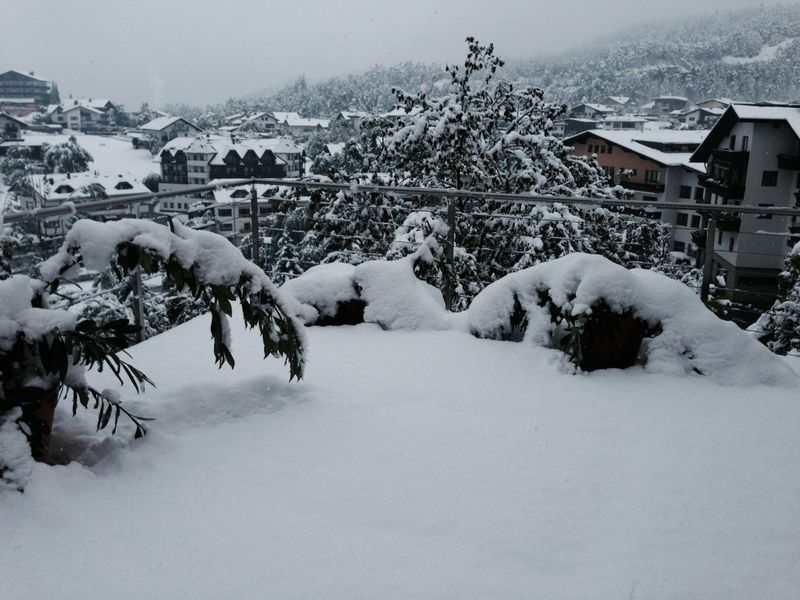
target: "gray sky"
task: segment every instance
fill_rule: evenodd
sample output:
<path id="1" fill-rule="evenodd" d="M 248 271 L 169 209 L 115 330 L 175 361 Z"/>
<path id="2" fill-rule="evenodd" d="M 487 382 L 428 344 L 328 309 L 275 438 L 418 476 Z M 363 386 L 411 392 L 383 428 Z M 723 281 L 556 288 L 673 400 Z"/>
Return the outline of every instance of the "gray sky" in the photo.
<path id="1" fill-rule="evenodd" d="M 563 49 L 644 20 L 760 5 L 762 0 L 504 0 L 338 0 L 195 0 L 188 2 L 141 0 L 3 0 L 3 30 L 0 36 L 0 71 L 13 68 L 58 81 L 61 96 L 108 97 L 135 109 L 143 100 L 158 106 L 166 101 L 205 104 L 288 83 L 303 73 L 311 81 L 364 69 L 377 63 L 388 64 L 405 61 L 452 62 L 463 58 L 465 36 L 474 35 L 484 42 L 493 41 L 500 57 L 526 56 Z"/>

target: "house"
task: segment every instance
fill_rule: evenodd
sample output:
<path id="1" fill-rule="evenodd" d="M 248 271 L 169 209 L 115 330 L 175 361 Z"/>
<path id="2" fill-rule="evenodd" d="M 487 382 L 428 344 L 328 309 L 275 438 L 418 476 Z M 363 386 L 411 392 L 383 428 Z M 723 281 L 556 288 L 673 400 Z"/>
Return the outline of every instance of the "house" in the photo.
<path id="1" fill-rule="evenodd" d="M 40 137 L 30 137 L 26 139 L 5 139 L 0 142 L 0 157 L 5 156 L 9 149 L 13 147 L 24 147 L 28 149 L 30 159 L 34 161 L 42 161 L 44 154 L 50 145 Z"/>
<path id="2" fill-rule="evenodd" d="M 621 113 L 632 107 L 632 102 L 630 97 L 624 96 L 607 96 L 601 100 L 599 104 L 608 107 L 615 109 L 617 112 Z"/>
<path id="3" fill-rule="evenodd" d="M 342 111 L 337 114 L 335 118 L 331 122 L 331 128 L 341 134 L 351 137 L 359 133 L 362 121 L 371 116 L 369 113 L 361 111 Z"/>
<path id="4" fill-rule="evenodd" d="M 292 142 L 281 138 L 269 139 L 251 139 L 235 142 L 227 138 L 189 137 L 174 138 L 163 147 L 156 160 L 161 166 L 161 181 L 158 191 L 178 191 L 207 184 L 214 179 L 273 178 L 302 177 L 305 152 Z M 185 197 L 166 199 L 159 204 L 158 211 L 170 213 L 187 213 L 196 201 L 210 196 L 207 192 L 187 192 Z"/>
<path id="5" fill-rule="evenodd" d="M 683 113 L 683 119 L 685 124 L 690 127 L 699 127 L 705 129 L 709 129 L 715 124 L 717 120 L 723 113 L 725 109 L 719 108 L 708 108 L 699 106 Z"/>
<path id="6" fill-rule="evenodd" d="M 57 101 L 57 88 L 54 82 L 36 77 L 32 71 L 28 74 L 17 71 L 11 70 L 0 74 L 0 98 L 13 99 L 30 99 L 38 107 L 44 107 Z"/>
<path id="7" fill-rule="evenodd" d="M 647 114 L 654 115 L 663 115 L 671 113 L 674 111 L 684 111 L 688 106 L 688 98 L 677 96 L 660 96 L 650 100 L 652 102 L 641 107 Z"/>
<path id="8" fill-rule="evenodd" d="M 182 117 L 165 117 L 157 117 L 139 127 L 138 131 L 155 140 L 160 143 L 165 144 L 171 140 L 180 137 L 192 137 L 202 133 L 202 129 L 197 126 L 186 119 Z"/>
<path id="9" fill-rule="evenodd" d="M 101 175 L 96 172 L 32 175 L 25 191 L 21 193 L 27 208 L 48 208 L 58 206 L 68 202 L 77 203 L 100 199 L 122 198 L 151 193 L 141 182 L 129 175 Z M 113 208 L 99 209 L 85 214 L 94 219 L 105 221 L 129 217 L 134 218 L 144 218 L 152 216 L 152 209 L 155 202 L 150 204 L 144 203 L 128 204 Z M 48 236 L 57 236 L 65 234 L 71 223 L 70 215 L 65 216 L 48 217 L 41 220 L 44 234 Z"/>
<path id="10" fill-rule="evenodd" d="M 595 119 L 614 114 L 617 109 L 599 104 L 583 103 L 574 107 L 568 111 L 568 116 L 574 118 L 584 118 Z"/>
<path id="11" fill-rule="evenodd" d="M 330 119 L 308 118 L 301 117 L 297 112 L 274 112 L 273 114 L 280 128 L 287 132 L 295 135 L 328 129 L 330 125 Z"/>
<path id="12" fill-rule="evenodd" d="M 20 131 L 29 127 L 29 125 L 14 116 L 4 112 L 0 112 L 0 137 L 4 140 L 16 140 L 21 139 Z"/>
<path id="13" fill-rule="evenodd" d="M 710 204 L 773 207 L 796 207 L 800 198 L 800 105 L 790 105 L 733 103 L 724 112 L 703 142 L 693 154 L 691 160 L 706 163 L 707 171 L 701 182 L 706 189 L 705 202 Z M 771 304 L 776 290 L 777 276 L 782 270 L 789 243 L 789 227 L 795 225 L 788 217 L 747 214 L 715 217 L 717 230 L 712 259 L 713 271 L 725 274 L 725 281 L 731 297 L 736 300 L 762 306 Z"/>
<path id="14" fill-rule="evenodd" d="M 569 137 L 582 132 L 597 128 L 599 121 L 585 118 L 567 118 L 563 120 L 563 137 Z"/>
<path id="15" fill-rule="evenodd" d="M 696 107 L 700 108 L 713 109 L 725 109 L 734 102 L 730 99 L 709 99 L 696 103 Z"/>
<path id="16" fill-rule="evenodd" d="M 598 122 L 598 127 L 602 129 L 611 130 L 633 130 L 644 131 L 646 122 L 648 122 L 646 118 L 630 115 L 611 115 Z"/>
<path id="17" fill-rule="evenodd" d="M 634 199 L 655 202 L 693 203 L 701 200 L 705 193 L 700 178 L 706 172 L 702 162 L 693 162 L 692 154 L 706 137 L 707 131 L 656 130 L 652 131 L 616 131 L 595 129 L 567 138 L 564 143 L 573 146 L 573 154 L 595 157 L 612 184 L 623 186 L 633 193 Z M 701 227 L 701 215 L 691 209 L 681 210 L 665 208 L 661 210 L 655 209 L 649 215 L 672 226 L 670 242 L 674 251 L 695 257 L 697 249 L 693 241 L 692 231 Z"/>
<path id="18" fill-rule="evenodd" d="M 38 106 L 33 98 L 0 98 L 0 111 L 10 114 L 17 117 L 25 117 L 39 110 Z"/>

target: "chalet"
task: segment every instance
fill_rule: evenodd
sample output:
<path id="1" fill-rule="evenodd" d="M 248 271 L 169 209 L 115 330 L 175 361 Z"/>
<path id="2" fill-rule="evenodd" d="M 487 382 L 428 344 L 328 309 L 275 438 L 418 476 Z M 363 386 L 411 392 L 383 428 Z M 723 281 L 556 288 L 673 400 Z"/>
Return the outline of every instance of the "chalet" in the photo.
<path id="1" fill-rule="evenodd" d="M 608 107 L 615 109 L 617 112 L 621 113 L 632 107 L 632 102 L 630 97 L 624 96 L 607 96 L 601 100 L 599 104 Z"/>
<path id="2" fill-rule="evenodd" d="M 119 198 L 152 193 L 141 182 L 128 175 L 105 176 L 92 172 L 68 174 L 31 175 L 29 189 L 23 195 L 29 208 L 48 208 L 62 205 L 67 202 L 78 203 L 96 199 Z M 138 218 L 152 216 L 152 202 L 150 206 L 146 203 L 128 204 L 115 208 L 101 209 L 87 213 L 90 218 L 106 221 L 129 217 Z M 63 235 L 70 227 L 70 216 L 42 218 L 43 234 L 50 236 Z"/>
<path id="3" fill-rule="evenodd" d="M 138 128 L 139 132 L 144 134 L 160 143 L 164 144 L 178 137 L 190 137 L 202 133 L 202 129 L 197 126 L 186 119 L 182 117 L 158 117 L 146 123 Z"/>
<path id="4" fill-rule="evenodd" d="M 590 130 L 597 128 L 599 121 L 586 118 L 568 118 L 563 120 L 563 136 L 568 137 Z"/>
<path id="5" fill-rule="evenodd" d="M 278 123 L 278 126 L 284 131 L 296 135 L 317 131 L 326 130 L 330 127 L 330 119 L 310 118 L 301 117 L 297 112 L 274 112 L 273 114 Z"/>
<path id="6" fill-rule="evenodd" d="M 698 106 L 683 113 L 683 119 L 685 124 L 690 127 L 697 127 L 705 129 L 709 129 L 715 124 L 717 120 L 723 113 L 725 109 L 719 108 L 707 108 Z"/>
<path id="7" fill-rule="evenodd" d="M 42 79 L 34 76 L 33 72 L 27 74 L 12 70 L 0 74 L 0 98 L 15 99 L 31 99 L 36 106 L 40 107 L 44 107 L 53 102 L 59 102 L 55 97 L 57 94 L 57 89 L 54 82 Z"/>
<path id="8" fill-rule="evenodd" d="M 725 109 L 734 102 L 729 99 L 709 99 L 696 103 L 696 107 L 700 108 L 713 109 Z"/>
<path id="9" fill-rule="evenodd" d="M 38 110 L 38 106 L 33 98 L 0 98 L 0 111 L 10 114 L 17 117 L 25 117 L 37 111 Z"/>
<path id="10" fill-rule="evenodd" d="M 48 108 L 51 122 L 57 124 L 62 124 L 68 129 L 85 132 L 104 130 L 114 125 L 116 120 L 116 106 L 108 100 L 74 99 L 61 106 L 61 110 Z"/>
<path id="11" fill-rule="evenodd" d="M 617 109 L 599 104 L 584 103 L 579 105 L 578 105 L 569 110 L 568 115 L 569 117 L 578 118 L 586 118 L 595 119 L 614 114 Z"/>
<path id="12" fill-rule="evenodd" d="M 701 178 L 701 184 L 706 188 L 704 202 L 719 205 L 794 207 L 800 202 L 800 105 L 790 105 L 733 103 L 728 107 L 692 156 L 691 161 L 706 163 L 706 175 Z M 731 215 L 716 219 L 716 236 L 712 261 L 715 272 L 724 272 L 726 283 L 732 298 L 762 306 L 772 304 L 772 296 L 776 291 L 777 275 L 781 272 L 788 249 L 789 227 L 795 225 L 789 217 L 767 216 L 751 214 Z"/>
<path id="13" fill-rule="evenodd" d="M 702 163 L 692 162 L 692 152 L 699 147 L 708 132 L 667 130 L 647 131 L 613 131 L 596 129 L 584 132 L 566 139 L 565 143 L 574 147 L 573 154 L 595 157 L 612 184 L 619 185 L 631 190 L 636 200 L 693 203 L 703 198 L 705 193 L 699 178 L 706 172 Z M 673 250 L 694 256 L 696 251 L 692 236 L 692 230 L 700 228 L 702 216 L 691 210 L 666 209 L 653 209 L 652 216 L 672 225 L 671 241 Z"/>
<path id="14" fill-rule="evenodd" d="M 4 140 L 17 140 L 21 138 L 20 131 L 29 127 L 28 124 L 13 116 L 4 112 L 0 112 L 0 137 Z"/>
<path id="15" fill-rule="evenodd" d="M 688 106 L 688 98 L 677 96 L 660 96 L 652 99 L 651 103 L 642 107 L 648 114 L 655 115 L 663 115 L 671 113 L 674 111 L 684 111 Z"/>
<path id="16" fill-rule="evenodd" d="M 648 121 L 644 118 L 631 115 L 612 115 L 598 122 L 598 127 L 602 129 L 611 130 L 631 130 L 644 131 L 645 125 Z"/>
<path id="17" fill-rule="evenodd" d="M 341 111 L 331 122 L 331 128 L 343 134 L 351 136 L 357 134 L 360 130 L 361 124 L 363 120 L 371 116 L 369 113 L 361 111 Z"/>

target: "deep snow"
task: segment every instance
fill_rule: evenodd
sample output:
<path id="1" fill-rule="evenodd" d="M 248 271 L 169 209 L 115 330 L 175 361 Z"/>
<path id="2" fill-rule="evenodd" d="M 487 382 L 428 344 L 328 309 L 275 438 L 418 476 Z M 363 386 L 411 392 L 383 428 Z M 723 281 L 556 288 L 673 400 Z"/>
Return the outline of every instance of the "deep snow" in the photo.
<path id="1" fill-rule="evenodd" d="M 796 388 L 722 387 L 703 377 L 654 374 L 635 369 L 574 376 L 561 373 L 554 351 L 523 344 L 476 339 L 463 332 L 382 331 L 375 325 L 308 329 L 311 354 L 305 380 L 291 384 L 280 360 L 262 361 L 260 338 L 232 318 L 237 369 L 215 369 L 206 315 L 131 349 L 134 360 L 160 387 L 129 403 L 140 413 L 158 417 L 145 439 L 133 441 L 125 428 L 113 438 L 92 432 L 96 414 L 84 411 L 73 420 L 65 402 L 59 407 L 56 455 L 81 459 L 67 466 L 36 466 L 25 494 L 0 494 L 0 598 L 593 598 L 795 598 L 800 582 L 797 559 L 800 554 L 800 401 Z M 113 386 L 112 377 L 94 376 L 97 387 Z M 67 431 L 77 441 L 64 448 Z"/>

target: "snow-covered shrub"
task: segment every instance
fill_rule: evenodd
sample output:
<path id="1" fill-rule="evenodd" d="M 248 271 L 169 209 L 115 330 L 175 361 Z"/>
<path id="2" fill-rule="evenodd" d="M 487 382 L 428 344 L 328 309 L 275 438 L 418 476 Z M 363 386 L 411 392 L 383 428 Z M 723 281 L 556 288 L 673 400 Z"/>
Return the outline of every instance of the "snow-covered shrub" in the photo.
<path id="1" fill-rule="evenodd" d="M 759 339 L 773 352 L 784 355 L 792 351 L 800 351 L 800 242 L 792 248 L 785 262 L 785 270 L 781 273 L 780 282 L 780 290 L 783 298 L 776 300 L 772 307 L 760 317 L 754 327 L 759 334 Z"/>
<path id="2" fill-rule="evenodd" d="M 83 172 L 88 170 L 88 163 L 92 162 L 93 158 L 84 148 L 80 146 L 74 136 L 70 136 L 67 142 L 51 146 L 44 154 L 44 168 L 46 173 L 68 173 Z"/>
<path id="3" fill-rule="evenodd" d="M 282 356 L 289 366 L 290 378 L 303 376 L 305 343 L 302 331 L 268 277 L 222 237 L 208 232 L 197 232 L 176 223 L 170 228 L 147 221 L 125 219 L 113 222 L 78 221 L 69 232 L 60 251 L 39 266 L 40 280 L 17 274 L 0 282 L 0 415 L 20 406 L 23 414 L 16 420 L 30 441 L 36 458 L 46 458 L 46 446 L 43 455 L 36 456 L 35 439 L 50 433 L 47 418 L 40 415 L 50 406 L 50 420 L 60 392 L 72 395 L 74 412 L 80 402 L 86 408 L 91 400 L 98 411 L 98 430 L 107 427 L 113 414 L 115 423 L 121 414 L 127 414 L 135 424 L 137 437 L 144 434 L 142 419 L 131 414 L 123 407 L 116 392 L 95 390 L 85 379 L 86 369 L 109 367 L 121 382 L 125 376 L 137 391 L 150 382 L 147 376 L 120 358 L 137 330 L 126 318 L 103 323 L 81 318 L 77 313 L 49 307 L 49 295 L 57 290 L 62 279 L 71 277 L 81 268 L 99 271 L 111 264 L 123 277 L 139 267 L 149 274 L 163 267 L 166 280 L 171 280 L 178 289 L 187 289 L 207 304 L 212 315 L 211 326 L 214 354 L 220 367 L 226 363 L 233 366 L 227 319 L 232 313 L 231 301 L 238 300 L 246 325 L 259 328 L 265 356 Z"/>
<path id="4" fill-rule="evenodd" d="M 623 321 L 632 321 L 622 327 L 637 327 L 635 319 L 645 327 L 641 334 L 652 334 L 642 342 L 640 357 L 649 372 L 699 373 L 725 383 L 783 383 L 796 380 L 790 370 L 734 324 L 720 320 L 709 311 L 692 291 L 682 284 L 656 273 L 641 269 L 628 270 L 602 257 L 583 254 L 572 254 L 506 276 L 489 286 L 476 297 L 466 313 L 470 330 L 479 337 L 497 339 L 522 338 L 538 345 L 565 348 L 574 360 L 580 360 L 574 339 L 587 325 L 592 333 L 591 317 L 598 312 L 620 316 Z"/>
<path id="5" fill-rule="evenodd" d="M 300 276 L 284 284 L 281 288 L 296 315 L 308 325 L 375 323 L 386 329 L 449 329 L 453 327 L 453 315 L 446 310 L 441 292 L 418 277 L 417 272 L 422 265 L 431 266 L 437 242 L 430 238 L 413 253 L 394 261 L 381 260 L 367 261 L 356 266 L 345 263 L 330 263 L 313 267 Z"/>

